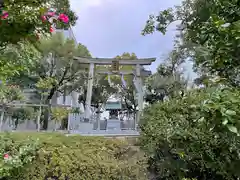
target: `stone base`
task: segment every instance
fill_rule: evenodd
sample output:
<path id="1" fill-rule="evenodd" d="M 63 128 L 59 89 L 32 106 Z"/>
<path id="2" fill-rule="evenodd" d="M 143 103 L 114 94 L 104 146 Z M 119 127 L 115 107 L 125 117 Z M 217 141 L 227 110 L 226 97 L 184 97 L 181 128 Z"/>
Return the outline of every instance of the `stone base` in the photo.
<path id="1" fill-rule="evenodd" d="M 97 130 L 86 132 L 80 131 L 74 130 L 76 131 L 70 131 L 70 134 L 78 134 L 84 136 L 106 136 L 104 137 L 111 136 L 109 137 L 116 136 L 138 136 L 141 134 L 137 131 L 133 130 Z"/>

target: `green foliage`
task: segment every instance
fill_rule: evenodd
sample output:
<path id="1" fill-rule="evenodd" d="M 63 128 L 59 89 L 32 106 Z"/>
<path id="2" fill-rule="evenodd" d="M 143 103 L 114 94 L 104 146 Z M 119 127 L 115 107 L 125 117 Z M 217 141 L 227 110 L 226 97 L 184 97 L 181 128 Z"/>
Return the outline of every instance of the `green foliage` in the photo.
<path id="1" fill-rule="evenodd" d="M 156 29 L 164 34 L 166 32 L 168 25 L 175 21 L 180 20 L 181 22 L 178 29 L 181 35 L 181 47 L 187 51 L 188 56 L 192 58 L 195 64 L 196 69 L 210 75 L 218 75 L 222 78 L 226 78 L 227 82 L 235 86 L 239 86 L 239 63 L 240 25 L 240 17 L 239 12 L 240 10 L 239 1 L 235 0 L 218 0 L 214 1 L 194 0 L 184 0 L 181 6 L 177 6 L 173 9 L 168 9 L 160 12 L 158 16 L 151 16 L 142 34 L 152 33 Z"/>
<path id="2" fill-rule="evenodd" d="M 62 33 L 55 33 L 51 38 L 42 39 L 40 43 L 37 48 L 41 52 L 43 59 L 35 65 L 35 69 L 33 69 L 33 72 L 38 75 L 39 78 L 43 78 L 41 80 L 51 86 L 47 88 L 48 90 L 48 98 L 50 99 L 56 91 L 63 91 L 67 87 L 75 87 L 74 85 L 79 81 L 83 75 L 83 72 L 80 70 L 84 70 L 84 66 L 80 65 L 80 64 L 72 58 L 75 56 L 86 57 L 90 57 L 90 54 L 88 50 L 84 45 L 80 44 L 75 44 L 74 40 L 65 39 Z"/>
<path id="3" fill-rule="evenodd" d="M 84 45 L 75 43 L 74 40 L 66 39 L 62 33 L 58 32 L 50 37 L 42 38 L 38 44 L 35 44 L 35 48 L 37 49 L 39 55 L 38 60 L 34 62 L 29 71 L 30 72 L 22 73 L 18 76 L 11 78 L 11 82 L 13 82 L 27 88 L 29 84 L 34 85 L 33 88 L 35 88 L 41 96 L 41 101 L 45 103 L 50 105 L 50 101 L 54 95 L 58 92 L 64 93 L 62 92 L 70 93 L 72 90 L 77 89 L 76 87 L 82 80 L 84 78 L 86 66 L 80 64 L 73 58 L 76 56 L 85 57 L 89 57 L 91 56 L 88 50 Z M 46 108 L 44 122 L 44 127 L 46 130 L 48 120 L 50 117 L 50 108 Z"/>
<path id="4" fill-rule="evenodd" d="M 0 103 L 5 104 L 5 103 L 9 103 L 15 101 L 24 99 L 23 98 L 22 91 L 16 86 L 10 85 L 0 84 Z"/>
<path id="5" fill-rule="evenodd" d="M 33 162 L 29 165 L 25 165 L 23 170 L 13 172 L 11 178 L 5 180 L 20 180 L 18 179 L 31 180 L 57 179 L 86 180 L 97 180 L 101 179 L 112 180 L 143 180 L 147 179 L 142 155 L 139 151 L 127 145 L 125 141 L 101 138 L 97 137 L 65 136 L 60 134 L 44 133 L 15 133 L 10 136 L 14 141 L 16 143 L 21 142 L 29 136 L 33 139 L 37 138 L 39 143 L 37 155 Z"/>
<path id="6" fill-rule="evenodd" d="M 115 76 L 112 79 L 114 85 L 120 87 L 119 93 L 127 107 L 132 110 L 135 111 L 137 106 L 136 98 L 136 88 L 134 84 L 134 77 L 135 75 L 130 74 L 124 76 L 124 80 L 126 81 L 126 87 L 123 87 L 121 77 L 121 75 Z M 115 57 L 115 59 L 120 60 L 137 60 L 138 58 L 135 53 L 124 53 L 121 55 L 119 55 Z M 121 67 L 120 66 L 120 71 L 135 71 L 136 68 L 133 66 L 129 65 L 125 65 Z M 144 81 L 146 77 L 142 77 L 142 81 Z M 143 67 L 142 71 L 146 70 Z M 131 108 L 133 107 L 134 109 Z"/>
<path id="7" fill-rule="evenodd" d="M 35 113 L 34 108 L 30 107 L 27 107 L 23 108 L 13 108 L 9 111 L 13 112 L 11 114 L 13 119 L 17 119 L 22 121 L 29 120 L 33 120 L 35 115 Z"/>
<path id="8" fill-rule="evenodd" d="M 20 141 L 21 142 L 16 142 L 7 135 L 0 134 L 0 139 L 0 179 L 11 179 L 12 174 L 16 173 L 17 172 L 22 171 L 25 165 L 32 163 L 32 162 L 36 155 L 36 153 L 38 149 L 38 142 L 35 138 L 35 141 L 32 140 L 28 138 Z"/>
<path id="9" fill-rule="evenodd" d="M 13 44 L 17 43 L 23 39 L 28 40 L 35 42 L 39 39 L 36 38 L 37 33 L 44 34 L 50 34 L 49 30 L 51 24 L 47 22 L 42 22 L 41 17 L 45 11 L 49 8 L 57 8 L 57 13 L 66 13 L 69 17 L 70 21 L 68 25 L 58 22 L 58 28 L 69 28 L 69 25 L 74 25 L 77 18 L 75 14 L 70 9 L 69 0 L 50 0 L 52 1 L 44 0 L 27 0 L 29 1 L 21 0 L 4 0 L 4 6 L 3 10 L 8 11 L 9 17 L 5 19 L 0 19 L 0 47 L 9 44 Z"/>
<path id="10" fill-rule="evenodd" d="M 32 44 L 25 42 L 18 42 L 20 43 L 14 45 L 10 44 L 6 46 L 4 50 L 0 50 L 0 79 L 3 81 L 9 80 L 12 76 L 18 75 L 23 72 L 27 72 L 34 66 L 35 62 L 39 60 L 40 56 L 39 52 L 36 50 Z"/>
<path id="11" fill-rule="evenodd" d="M 36 88 L 37 88 L 42 92 L 43 96 L 44 94 L 47 95 L 49 90 L 53 88 L 55 85 L 56 87 L 57 82 L 55 78 L 49 77 L 47 77 L 43 79 L 41 77 L 38 82 L 35 84 Z"/>
<path id="12" fill-rule="evenodd" d="M 65 118 L 66 118 L 71 111 L 70 109 L 59 107 L 53 107 L 51 111 L 51 114 L 53 118 L 56 122 L 60 122 Z"/>
<path id="13" fill-rule="evenodd" d="M 239 153 L 240 145 L 240 140 L 239 136 L 240 124 L 239 120 L 240 112 L 239 108 L 240 101 L 239 90 L 224 88 L 212 88 L 210 89 L 201 89 L 188 92 L 184 97 L 177 97 L 163 103 L 158 103 L 151 106 L 145 111 L 141 124 L 142 135 L 141 138 L 142 147 L 148 152 L 149 158 L 149 169 L 156 175 L 158 179 L 169 179 L 192 178 L 200 179 L 204 180 L 215 179 L 223 180 L 227 179 L 232 180 L 239 178 L 240 175 L 237 167 L 240 161 Z"/>
<path id="14" fill-rule="evenodd" d="M 79 114 L 83 113 L 79 107 L 71 107 L 71 113 L 78 114 Z"/>
<path id="15" fill-rule="evenodd" d="M 161 101 L 166 97 L 170 98 L 179 95 L 180 91 L 184 91 L 186 88 L 187 84 L 187 80 L 184 78 L 183 73 L 182 67 L 185 60 L 181 52 L 180 52 L 175 49 L 175 50 L 171 51 L 168 56 L 163 63 L 160 64 L 157 69 L 157 72 L 150 76 L 146 81 L 147 93 L 145 100 L 151 104 L 156 102 Z"/>
<path id="16" fill-rule="evenodd" d="M 99 107 L 106 102 L 109 97 L 115 92 L 117 92 L 117 89 L 113 87 L 112 88 L 108 82 L 106 75 L 96 74 L 95 73 L 93 86 L 92 91 L 92 95 L 93 93 L 91 104 L 92 106 L 97 108 Z M 85 82 L 80 84 L 79 85 L 78 89 L 79 89 L 81 93 L 78 100 L 80 101 L 78 102 L 85 104 L 86 100 L 87 92 L 87 79 L 83 79 L 81 80 Z"/>

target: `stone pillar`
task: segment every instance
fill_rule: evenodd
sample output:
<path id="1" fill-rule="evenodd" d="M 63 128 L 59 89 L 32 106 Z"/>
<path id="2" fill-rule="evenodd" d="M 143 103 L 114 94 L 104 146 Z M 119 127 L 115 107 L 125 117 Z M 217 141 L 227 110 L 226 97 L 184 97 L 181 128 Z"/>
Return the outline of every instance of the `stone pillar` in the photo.
<path id="1" fill-rule="evenodd" d="M 143 109 L 143 91 L 142 84 L 141 71 L 141 67 L 138 63 L 136 66 L 136 82 L 138 89 L 137 96 L 138 108 L 136 116 L 135 128 L 137 128 L 136 125 L 137 124 L 139 123 L 140 119 Z"/>
<path id="2" fill-rule="evenodd" d="M 139 90 L 138 95 L 138 105 L 139 111 L 142 111 L 143 109 L 143 87 L 141 75 L 141 66 L 138 64 L 136 68 L 136 74 L 137 82 Z"/>
<path id="3" fill-rule="evenodd" d="M 85 115 L 85 119 L 89 120 L 91 115 L 91 107 L 92 91 L 93 83 L 94 67 L 94 63 L 90 63 L 89 68 L 88 83 L 87 91 L 86 104 Z"/>
<path id="4" fill-rule="evenodd" d="M 79 106 L 78 103 L 79 105 L 78 100 L 78 93 L 74 91 L 71 93 L 72 99 L 72 107 L 79 107 Z"/>

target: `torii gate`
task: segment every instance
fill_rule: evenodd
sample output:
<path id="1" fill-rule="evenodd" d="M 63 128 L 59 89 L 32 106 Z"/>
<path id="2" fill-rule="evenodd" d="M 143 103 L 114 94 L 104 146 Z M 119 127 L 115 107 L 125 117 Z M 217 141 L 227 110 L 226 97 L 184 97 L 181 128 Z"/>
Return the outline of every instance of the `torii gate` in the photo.
<path id="1" fill-rule="evenodd" d="M 85 118 L 88 119 L 90 118 L 90 112 L 91 114 L 90 108 L 91 104 L 92 92 L 93 83 L 94 69 L 95 65 L 112 65 L 113 70 L 111 71 L 97 71 L 97 73 L 106 74 L 125 74 L 123 75 L 131 74 L 135 74 L 136 76 L 136 81 L 140 88 L 139 89 L 138 96 L 137 101 L 138 99 L 138 106 L 137 121 L 138 121 L 142 112 L 143 108 L 143 97 L 144 95 L 142 85 L 143 87 L 142 80 L 141 67 L 144 65 L 150 65 L 157 59 L 155 58 L 149 58 L 132 60 L 126 59 L 121 59 L 119 60 L 111 58 L 90 58 L 74 57 L 75 60 L 82 64 L 89 64 L 88 86 L 87 90 L 86 105 L 86 109 Z M 131 65 L 136 67 L 136 71 L 134 70 L 124 71 L 119 72 L 119 66 L 121 66 L 122 65 Z"/>

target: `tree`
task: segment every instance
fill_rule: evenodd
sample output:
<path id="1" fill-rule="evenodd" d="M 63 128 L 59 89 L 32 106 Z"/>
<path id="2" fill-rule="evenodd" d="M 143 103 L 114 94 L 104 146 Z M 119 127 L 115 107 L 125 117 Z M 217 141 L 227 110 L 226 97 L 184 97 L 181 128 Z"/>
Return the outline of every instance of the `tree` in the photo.
<path id="1" fill-rule="evenodd" d="M 75 25 L 77 18 L 73 11 L 70 10 L 70 4 L 68 0 L 27 0 L 29 1 L 21 0 L 4 0 L 0 7 L 0 27 L 1 25 L 0 32 L 0 47 L 3 47 L 9 44 L 15 44 L 23 40 L 29 40 L 32 42 L 36 42 L 38 39 L 38 34 L 50 34 L 50 28 L 52 23 L 46 20 L 46 16 L 45 14 L 52 10 L 48 8 L 56 9 L 56 14 L 65 14 L 68 16 L 69 22 L 62 22 L 60 17 L 59 20 L 61 21 L 57 21 L 57 28 L 69 28 L 70 25 Z M 48 14 L 51 16 L 54 14 Z"/>
<path id="2" fill-rule="evenodd" d="M 184 98 L 180 96 L 172 98 L 168 101 L 154 104 L 145 109 L 144 116 L 141 120 L 141 130 L 140 143 L 144 149 L 148 158 L 148 163 L 150 172 L 155 175 L 155 179 L 162 179 L 173 180 L 187 178 L 191 179 L 212 180 L 218 179 L 219 180 L 234 180 L 240 177 L 240 174 L 235 165 L 239 163 L 240 157 L 238 155 L 240 146 L 239 131 L 240 126 L 239 119 L 240 112 L 239 105 L 240 101 L 239 90 L 235 88 L 214 87 L 214 88 L 193 89 L 186 92 Z"/>
<path id="3" fill-rule="evenodd" d="M 43 39 L 39 45 L 38 48 L 41 53 L 43 57 L 42 61 L 39 62 L 39 64 L 36 64 L 36 73 L 40 78 L 44 79 L 49 78 L 54 79 L 54 82 L 48 92 L 46 99 L 46 103 L 50 105 L 51 104 L 51 100 L 54 94 L 59 91 L 63 91 L 67 85 L 71 85 L 80 81 L 83 76 L 83 70 L 86 68 L 73 59 L 74 56 L 86 57 L 90 57 L 90 53 L 84 45 L 80 44 L 76 45 L 74 41 L 69 39 L 65 39 L 62 33 L 57 33 L 48 39 Z M 47 120 L 45 120 L 45 124 L 44 128 L 47 129 Z"/>
<path id="4" fill-rule="evenodd" d="M 137 75 L 133 74 L 127 75 L 122 78 L 126 81 L 126 86 L 123 85 L 121 74 L 119 75 L 111 77 L 112 81 L 115 85 L 115 86 L 119 87 L 119 91 L 118 92 L 123 101 L 128 109 L 131 111 L 135 112 L 138 104 L 137 105 L 136 96 L 136 88 L 134 83 L 135 77 Z M 124 53 L 121 55 L 119 55 L 115 57 L 115 59 L 120 60 L 137 60 L 138 58 L 135 53 Z M 120 66 L 120 71 L 128 71 L 128 70 L 132 71 L 136 70 L 134 66 L 129 66 L 125 65 L 121 67 Z M 146 77 L 142 77 L 143 82 L 145 78 Z M 142 71 L 146 70 L 143 67 Z"/>
<path id="5" fill-rule="evenodd" d="M 70 91 L 76 88 L 76 84 L 80 85 L 79 84 L 84 77 L 85 79 L 85 66 L 80 64 L 75 60 L 73 58 L 74 56 L 87 57 L 91 56 L 89 52 L 85 46 L 81 44 L 75 44 L 74 40 L 65 39 L 62 33 L 58 32 L 50 37 L 41 39 L 39 43 L 34 47 L 40 52 L 40 57 L 38 61 L 35 61 L 34 66 L 31 68 L 30 73 L 24 73 L 11 79 L 16 83 L 20 83 L 21 85 L 26 87 L 28 83 L 37 84 L 31 88 L 36 88 L 40 93 L 44 93 L 43 99 L 45 103 L 49 105 L 45 113 L 44 123 L 43 124 L 45 129 L 47 128 L 48 120 L 50 120 L 51 101 L 54 95 L 58 92 L 64 92 L 66 88 Z"/>
<path id="6" fill-rule="evenodd" d="M 35 85 L 35 87 L 36 87 L 38 91 L 36 92 L 40 94 L 40 101 L 39 99 L 40 104 L 45 103 L 46 99 L 47 95 L 48 97 L 49 92 L 53 87 L 57 83 L 55 79 L 51 77 L 47 77 L 43 79 L 41 77 L 39 80 Z M 42 109 L 43 109 L 41 105 L 39 108 L 37 120 L 37 128 L 39 132 L 41 128 L 41 121 Z M 51 116 L 49 115 L 51 108 L 50 110 L 51 106 L 49 103 L 49 106 L 47 110 L 46 111 L 47 115 L 45 116 Z M 48 117 L 45 118 L 48 119 L 50 118 Z M 46 120 L 45 123 L 47 123 L 46 121 L 48 120 Z"/>
<path id="7" fill-rule="evenodd" d="M 3 81 L 9 80 L 16 75 L 18 75 L 22 73 L 23 72 L 28 72 L 40 58 L 40 53 L 35 49 L 33 45 L 27 42 L 21 43 L 23 42 L 20 42 L 14 45 L 12 44 L 7 45 L 4 50 L 0 51 L 0 80 Z"/>
<path id="8" fill-rule="evenodd" d="M 74 41 L 69 39 L 65 39 L 61 33 L 57 33 L 48 39 L 43 39 L 39 45 L 38 48 L 44 58 L 37 64 L 35 70 L 39 77 L 43 79 L 48 78 L 55 79 L 56 82 L 50 90 L 47 99 L 50 100 L 56 91 L 63 90 L 64 86 L 73 84 L 79 80 L 82 76 L 84 72 L 85 67 L 73 59 L 74 56 L 86 57 L 90 57 L 90 53 L 84 45 L 80 44 L 76 45 Z"/>
<path id="9" fill-rule="evenodd" d="M 135 95 L 136 93 L 134 83 L 133 84 L 134 76 L 132 75 L 127 75 L 124 77 L 122 78 L 126 81 L 126 85 L 125 88 L 121 79 L 121 75 L 119 76 L 115 76 L 113 80 L 113 83 L 119 87 L 119 94 L 123 100 L 123 101 L 128 109 L 131 110 L 135 109 L 136 111 L 137 103 L 135 99 Z M 129 60 L 134 60 L 138 59 L 135 53 L 124 53 L 121 55 L 119 55 L 115 57 L 115 59 L 120 60 L 124 59 Z M 120 71 L 129 70 L 134 70 L 134 67 L 132 66 L 122 66 L 121 68 L 120 66 Z"/>
<path id="10" fill-rule="evenodd" d="M 1 109 L 0 126 L 0 130 L 1 132 L 4 116 L 7 109 L 8 106 L 9 108 L 9 103 L 11 103 L 15 101 L 22 100 L 23 98 L 22 92 L 17 86 L 11 85 L 6 85 L 2 83 L 1 85 L 0 83 L 0 101 Z"/>
<path id="11" fill-rule="evenodd" d="M 11 82 L 19 85 L 24 88 L 31 86 L 31 88 L 35 88 L 39 94 L 42 94 L 42 102 L 43 102 L 49 105 L 45 113 L 44 123 L 43 124 L 45 130 L 47 127 L 47 123 L 50 119 L 51 101 L 54 95 L 58 92 L 63 93 L 66 95 L 75 89 L 77 90 L 82 84 L 80 83 L 86 80 L 86 71 L 85 73 L 86 66 L 78 63 L 77 61 L 73 59 L 74 56 L 87 57 L 91 56 L 89 52 L 85 46 L 81 44 L 77 44 L 72 40 L 64 38 L 63 33 L 58 32 L 49 37 L 47 37 L 40 40 L 39 43 L 34 46 L 35 50 L 39 55 L 37 59 L 33 64 L 29 71 L 30 72 L 25 71 L 11 78 Z"/>
<path id="12" fill-rule="evenodd" d="M 176 51 L 178 50 L 172 50 L 174 51 L 170 52 L 167 58 L 162 64 L 161 63 L 157 69 L 157 70 L 158 71 L 148 78 L 146 84 L 148 92 L 147 91 L 146 101 L 152 104 L 158 101 L 163 101 L 165 97 L 171 98 L 177 95 L 185 90 L 187 84 L 187 80 L 183 77 L 182 65 L 183 67 L 184 60 L 181 55 L 181 52 Z"/>
<path id="13" fill-rule="evenodd" d="M 35 117 L 35 113 L 34 108 L 30 107 L 26 107 L 24 108 L 13 108 L 9 109 L 9 113 L 10 113 L 12 119 L 16 120 L 15 121 L 14 125 L 15 125 L 14 129 L 17 129 L 17 127 L 19 123 L 27 120 L 28 121 L 33 120 Z"/>
<path id="14" fill-rule="evenodd" d="M 71 111 L 69 109 L 61 107 L 56 107 L 52 108 L 52 115 L 53 119 L 55 122 L 55 130 L 57 130 L 57 125 L 59 125 L 62 121 L 64 118 L 68 117 L 68 115 Z"/>
<path id="15" fill-rule="evenodd" d="M 92 97 L 91 106 L 96 107 L 94 108 L 99 108 L 104 104 L 105 104 L 107 100 L 113 93 L 117 92 L 117 90 L 115 87 L 111 87 L 111 86 L 108 81 L 106 75 L 96 74 L 95 73 L 94 80 L 92 91 L 93 96 Z M 83 103 L 83 104 L 85 108 L 86 103 L 87 89 L 87 79 L 83 79 L 84 82 L 81 84 L 83 86 L 79 86 L 79 90 L 81 93 L 79 97 L 79 103 Z"/>
<path id="16" fill-rule="evenodd" d="M 151 15 L 142 34 L 148 34 L 153 32 L 156 30 L 164 34 L 167 30 L 168 25 L 175 21 L 181 20 L 178 29 L 181 35 L 182 46 L 187 52 L 189 57 L 191 57 L 195 65 L 196 70 L 201 71 L 204 69 L 207 75 L 218 76 L 225 79 L 227 83 L 238 88 L 240 84 L 239 74 L 240 64 L 239 58 L 240 56 L 239 46 L 240 42 L 240 14 L 239 16 L 240 6 L 238 0 L 218 0 L 214 1 L 196 0 L 184 0 L 181 6 L 176 6 L 173 10 L 172 8 L 160 11 L 158 16 Z"/>

